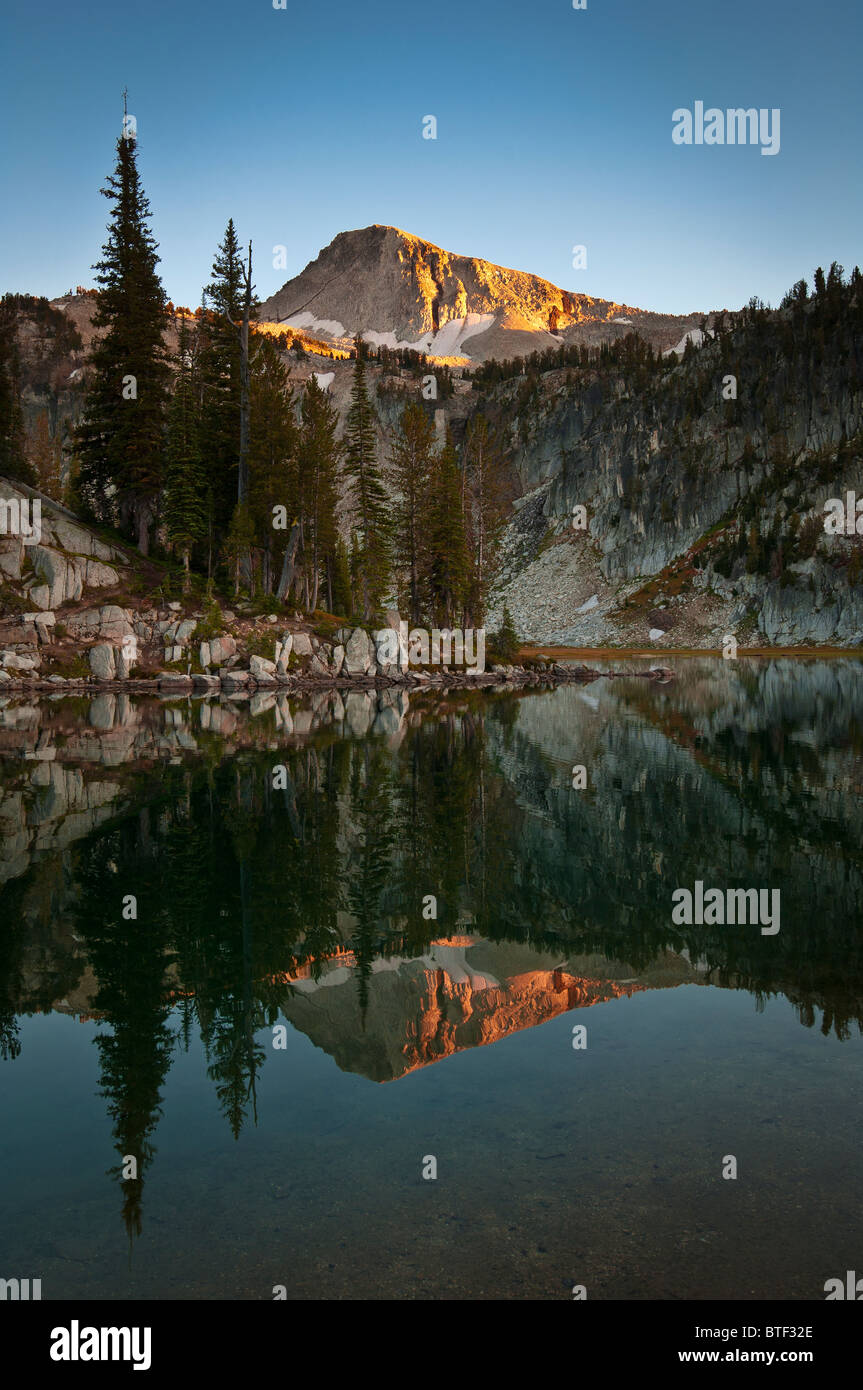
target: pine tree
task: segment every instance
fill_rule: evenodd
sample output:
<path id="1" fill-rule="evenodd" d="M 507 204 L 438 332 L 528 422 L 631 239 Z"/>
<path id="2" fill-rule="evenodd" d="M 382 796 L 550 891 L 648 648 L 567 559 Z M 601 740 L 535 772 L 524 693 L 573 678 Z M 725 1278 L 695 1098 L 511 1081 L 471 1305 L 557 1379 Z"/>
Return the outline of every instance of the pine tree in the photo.
<path id="1" fill-rule="evenodd" d="M 203 289 L 200 321 L 201 343 L 200 363 L 203 429 L 202 448 L 211 473 L 214 501 L 214 521 L 217 533 L 224 535 L 238 500 L 240 455 L 243 360 L 241 336 L 244 316 L 245 272 L 235 227 L 231 218 L 214 258 L 211 282 Z M 257 301 L 251 298 L 251 318 L 255 317 Z"/>
<path id="2" fill-rule="evenodd" d="M 313 610 L 318 606 L 319 583 L 323 572 L 326 583 L 328 604 L 332 605 L 335 553 L 338 536 L 336 518 L 337 495 L 336 472 L 340 446 L 336 439 L 337 413 L 313 372 L 306 384 L 301 406 L 302 423 L 298 461 L 298 494 L 301 518 L 306 607 Z"/>
<path id="3" fill-rule="evenodd" d="M 184 589 L 188 590 L 191 554 L 194 546 L 206 537 L 208 521 L 208 489 L 200 445 L 200 418 L 198 404 L 197 366 L 192 340 L 186 321 L 181 320 L 173 397 L 169 412 L 166 454 L 164 511 L 167 538 L 182 557 L 185 572 Z"/>
<path id="4" fill-rule="evenodd" d="M 342 539 L 338 538 L 335 546 L 333 566 L 332 593 L 329 603 L 330 612 L 349 617 L 353 615 L 353 600 L 352 595 L 350 562 L 346 545 Z"/>
<path id="5" fill-rule="evenodd" d="M 379 610 L 388 584 L 390 564 L 390 523 L 387 494 L 376 458 L 376 439 L 373 410 L 365 380 L 365 347 L 358 336 L 355 343 L 355 364 L 351 403 L 346 423 L 345 442 L 345 471 L 352 484 L 352 502 L 356 520 L 356 571 L 355 576 L 363 619 L 367 621 Z"/>
<path id="6" fill-rule="evenodd" d="M 468 604 L 471 621 L 476 624 L 482 620 L 487 592 L 494 573 L 497 548 L 503 526 L 505 511 L 502 452 L 499 441 L 483 415 L 476 415 L 468 430 L 464 452 L 463 493 L 468 541 L 472 563 L 472 573 Z"/>
<path id="7" fill-rule="evenodd" d="M 827 278 L 826 287 L 828 293 L 832 292 L 835 296 L 841 290 L 843 283 L 844 271 L 844 267 L 834 260 L 830 266 Z"/>
<path id="8" fill-rule="evenodd" d="M 408 605 L 411 624 L 419 624 L 421 616 L 422 581 L 430 496 L 430 484 L 434 443 L 434 426 L 428 414 L 418 402 L 411 401 L 405 408 L 394 438 L 392 450 L 393 481 L 402 498 L 395 510 L 395 562 L 405 575 L 408 588 Z"/>
<path id="9" fill-rule="evenodd" d="M 17 341 L 17 309 L 13 296 L 7 294 L 0 302 L 0 474 L 34 485 L 37 480 L 25 456 L 25 440 L 20 399 L 20 365 Z"/>
<path id="10" fill-rule="evenodd" d="M 461 476 L 451 435 L 448 430 L 444 446 L 437 458 L 433 460 L 427 509 L 428 529 L 424 552 L 424 581 L 425 597 L 433 625 L 452 628 L 463 615 L 468 602 L 471 565 L 467 542 L 461 496 Z"/>
<path id="11" fill-rule="evenodd" d="M 351 533 L 351 542 L 348 560 L 351 602 L 348 611 L 353 616 L 357 613 L 360 607 L 360 598 L 362 583 L 361 569 L 362 553 L 357 532 L 354 528 Z"/>
<path id="12" fill-rule="evenodd" d="M 52 435 L 48 411 L 43 411 L 39 416 L 28 440 L 27 452 L 36 480 L 36 485 L 40 490 L 53 499 L 62 503 L 63 499 L 62 472 L 62 449 L 60 441 Z"/>
<path id="13" fill-rule="evenodd" d="M 217 249 L 212 268 L 212 280 L 203 290 L 204 307 L 224 320 L 236 324 L 241 316 L 244 287 L 243 265 L 239 242 L 233 220 L 229 218 L 224 237 Z"/>
<path id="14" fill-rule="evenodd" d="M 508 606 L 504 605 L 500 628 L 494 636 L 492 642 L 494 653 L 505 662 L 511 662 L 519 651 L 521 644 L 512 619 Z"/>
<path id="15" fill-rule="evenodd" d="M 118 140 L 116 169 L 101 192 L 114 204 L 102 260 L 94 267 L 100 290 L 92 326 L 102 331 L 92 350 L 83 419 L 75 435 L 79 491 L 95 517 L 133 521 L 140 553 L 148 554 L 150 528 L 156 514 L 162 478 L 169 365 L 163 335 L 165 324 L 165 295 L 157 270 L 157 245 L 149 228 L 150 208 L 139 181 L 135 137 L 123 134 Z"/>
<path id="16" fill-rule="evenodd" d="M 233 575 L 235 597 L 240 591 L 240 575 L 242 559 L 248 554 L 254 539 L 254 523 L 248 505 L 238 503 L 234 510 L 224 546 L 225 559 Z"/>
<path id="17" fill-rule="evenodd" d="M 262 589 L 267 594 L 272 594 L 275 571 L 284 547 L 285 531 L 274 529 L 274 507 L 281 506 L 292 512 L 296 501 L 296 467 L 297 435 L 293 411 L 293 396 L 289 388 L 287 372 L 277 347 L 270 337 L 261 334 L 252 341 L 250 377 L 251 430 L 249 456 L 250 481 L 249 492 L 249 508 L 254 523 L 255 543 L 263 555 Z"/>

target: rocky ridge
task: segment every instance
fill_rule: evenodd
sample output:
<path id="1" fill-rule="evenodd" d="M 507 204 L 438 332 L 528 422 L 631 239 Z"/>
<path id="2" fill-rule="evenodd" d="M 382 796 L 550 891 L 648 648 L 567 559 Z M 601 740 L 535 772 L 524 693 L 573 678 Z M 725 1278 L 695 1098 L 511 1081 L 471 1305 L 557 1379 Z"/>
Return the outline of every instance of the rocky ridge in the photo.
<path id="1" fill-rule="evenodd" d="M 487 392 L 485 405 L 507 442 L 523 491 L 503 538 L 502 568 L 487 619 L 494 628 L 506 603 L 522 639 L 547 644 L 720 648 L 728 633 L 742 645 L 863 645 L 863 595 L 860 535 L 828 533 L 824 525 L 826 500 L 863 493 L 863 394 L 859 290 L 846 286 L 834 294 L 775 311 L 756 310 L 716 339 L 708 338 L 668 366 L 567 374 L 557 369 L 537 376 L 531 393 L 509 380 Z M 577 507 L 585 509 L 586 526 L 575 526 Z M 725 399 L 724 382 L 733 382 L 734 394 Z"/>

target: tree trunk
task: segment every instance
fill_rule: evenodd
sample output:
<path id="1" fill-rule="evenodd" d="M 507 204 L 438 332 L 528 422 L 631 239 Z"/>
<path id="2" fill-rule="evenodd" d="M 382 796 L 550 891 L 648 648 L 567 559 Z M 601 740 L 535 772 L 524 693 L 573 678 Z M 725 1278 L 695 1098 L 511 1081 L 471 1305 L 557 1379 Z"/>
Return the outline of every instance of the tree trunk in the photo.
<path id="1" fill-rule="evenodd" d="M 149 556 L 149 540 L 150 510 L 146 501 L 139 501 L 135 508 L 137 531 L 137 545 L 141 556 Z"/>
<path id="2" fill-rule="evenodd" d="M 300 527 L 299 522 L 294 522 L 288 540 L 283 559 L 282 569 L 277 592 L 277 596 L 281 602 L 285 600 L 293 584 L 295 577 L 295 557 L 300 535 Z"/>
<path id="3" fill-rule="evenodd" d="M 318 538 L 316 526 L 312 552 L 312 588 L 310 606 L 310 611 L 313 612 L 317 609 L 319 586 Z"/>
<path id="4" fill-rule="evenodd" d="M 419 587 L 418 568 L 416 560 L 416 546 L 414 537 L 412 535 L 411 542 L 412 556 L 410 582 L 410 598 L 411 620 L 414 626 L 419 624 L 420 615 L 419 608 Z"/>

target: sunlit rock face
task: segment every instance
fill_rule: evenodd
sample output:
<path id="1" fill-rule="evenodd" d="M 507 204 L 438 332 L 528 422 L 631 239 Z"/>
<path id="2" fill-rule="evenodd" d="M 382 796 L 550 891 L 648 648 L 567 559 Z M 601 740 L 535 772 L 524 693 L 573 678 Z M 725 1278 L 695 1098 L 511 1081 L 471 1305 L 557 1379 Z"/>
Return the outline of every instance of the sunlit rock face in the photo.
<path id="1" fill-rule="evenodd" d="M 536 275 L 499 266 L 484 259 L 455 254 L 392 226 L 377 225 L 338 234 L 313 262 L 261 306 L 260 318 L 338 339 L 361 333 L 371 342 L 392 347 L 408 347 L 440 357 L 467 357 L 476 360 L 517 355 L 556 346 L 573 334 L 583 341 L 593 341 L 589 330 L 597 330 L 596 342 L 624 336 L 637 321 L 639 330 L 665 347 L 676 341 L 697 316 L 655 315 L 588 295 L 569 292 Z"/>
<path id="2" fill-rule="evenodd" d="M 666 952 L 646 971 L 636 972 L 624 962 L 610 962 L 601 956 L 565 957 L 519 944 L 468 939 L 434 941 L 424 955 L 411 959 L 396 957 L 375 960 L 367 984 L 367 1003 L 364 1011 L 352 956 L 332 960 L 318 978 L 295 978 L 292 996 L 284 1010 L 286 1019 L 337 1060 L 343 1070 L 357 1072 L 375 1081 L 391 1080 L 469 1048 L 488 1045 L 567 1012 L 630 995 L 645 989 L 700 981 L 700 971 L 683 958 Z"/>

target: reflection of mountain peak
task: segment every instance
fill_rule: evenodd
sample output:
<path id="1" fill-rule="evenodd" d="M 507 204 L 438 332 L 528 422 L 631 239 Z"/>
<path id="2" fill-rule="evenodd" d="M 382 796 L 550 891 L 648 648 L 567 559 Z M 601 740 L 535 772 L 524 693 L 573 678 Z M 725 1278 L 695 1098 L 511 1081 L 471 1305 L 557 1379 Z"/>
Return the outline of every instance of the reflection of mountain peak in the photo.
<path id="1" fill-rule="evenodd" d="M 567 957 L 521 944 L 472 938 L 449 938 L 433 942 L 422 956 L 379 958 L 373 962 L 368 983 L 368 1003 L 363 1017 L 354 972 L 344 956 L 328 965 L 317 979 L 298 979 L 283 1014 L 316 1045 L 332 1055 L 342 1070 L 359 1073 L 379 1082 L 395 1079 L 465 1049 L 483 1046 L 572 1010 L 650 989 L 699 982 L 703 977 L 698 968 L 671 952 L 662 953 L 650 967 L 638 972 L 624 962 L 613 962 L 600 955 Z"/>

